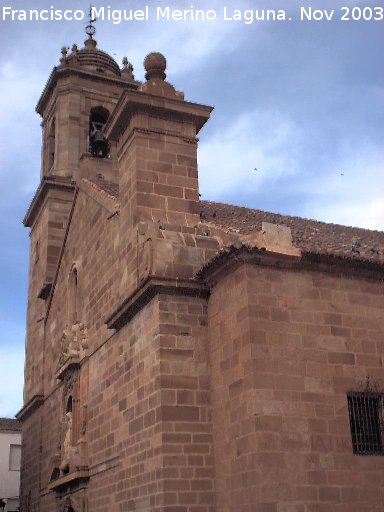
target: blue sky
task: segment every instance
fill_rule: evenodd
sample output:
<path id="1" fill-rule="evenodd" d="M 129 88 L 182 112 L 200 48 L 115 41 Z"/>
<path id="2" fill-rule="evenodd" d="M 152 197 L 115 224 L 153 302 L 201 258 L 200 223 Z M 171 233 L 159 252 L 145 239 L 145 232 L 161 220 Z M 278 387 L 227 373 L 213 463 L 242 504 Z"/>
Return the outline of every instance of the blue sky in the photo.
<path id="1" fill-rule="evenodd" d="M 384 1 L 332 0 L 227 0 L 228 11 L 251 9 L 285 9 L 289 20 L 250 23 L 223 20 L 223 1 L 207 0 L 167 2 L 149 0 L 147 4 L 152 15 L 157 6 L 169 6 L 176 9 L 212 9 L 218 14 L 214 22 L 172 21 L 150 21 L 114 23 L 100 20 L 96 21 L 98 47 L 111 54 L 120 64 L 124 54 L 133 63 L 136 79 L 144 80 L 143 59 L 149 51 L 161 51 L 168 59 L 168 80 L 185 93 L 188 100 L 213 105 L 215 109 L 209 122 L 200 134 L 199 167 L 202 198 L 338 223 L 382 230 L 384 226 L 384 149 L 382 137 L 384 122 L 384 68 L 381 57 L 384 40 L 384 21 L 341 21 L 341 7 L 356 8 L 354 13 L 367 6 L 384 8 Z M 84 22 L 15 21 L 0 19 L 0 101 L 2 120 L 0 127 L 1 240 L 0 265 L 2 284 L 0 291 L 0 362 L 0 416 L 12 416 L 21 406 L 27 293 L 28 231 L 21 222 L 40 180 L 40 120 L 34 108 L 52 67 L 59 64 L 61 46 L 84 45 Z M 0 3 L 0 8 L 9 4 L 14 9 L 46 8 L 87 10 L 90 4 L 82 0 L 43 0 L 32 2 L 15 0 Z M 335 10 L 332 21 L 300 21 L 300 7 Z M 96 7 L 109 5 L 114 9 L 139 9 L 146 5 L 144 1 L 93 2 Z"/>

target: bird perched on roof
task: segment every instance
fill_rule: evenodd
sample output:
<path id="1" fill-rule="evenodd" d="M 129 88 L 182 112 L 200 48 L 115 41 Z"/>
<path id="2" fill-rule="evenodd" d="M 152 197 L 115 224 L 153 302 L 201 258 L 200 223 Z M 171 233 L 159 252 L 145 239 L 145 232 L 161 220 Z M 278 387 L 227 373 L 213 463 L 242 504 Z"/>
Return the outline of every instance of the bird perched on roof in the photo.
<path id="1" fill-rule="evenodd" d="M 352 252 L 355 253 L 360 254 L 360 250 L 362 246 L 360 243 L 353 243 L 351 249 Z"/>

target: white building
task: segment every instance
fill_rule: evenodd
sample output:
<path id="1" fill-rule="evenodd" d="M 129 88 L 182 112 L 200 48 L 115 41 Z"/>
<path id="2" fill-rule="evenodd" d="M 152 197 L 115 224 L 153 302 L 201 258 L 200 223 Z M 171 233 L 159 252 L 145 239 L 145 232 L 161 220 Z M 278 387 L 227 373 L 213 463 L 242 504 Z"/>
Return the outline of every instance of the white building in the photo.
<path id="1" fill-rule="evenodd" d="M 15 512 L 19 510 L 19 496 L 20 474 L 21 435 L 21 425 L 16 419 L 4 418 L 0 418 L 0 500 L 5 503 L 5 507 L 4 512 Z M 2 504 L 0 503 L 0 511 Z"/>

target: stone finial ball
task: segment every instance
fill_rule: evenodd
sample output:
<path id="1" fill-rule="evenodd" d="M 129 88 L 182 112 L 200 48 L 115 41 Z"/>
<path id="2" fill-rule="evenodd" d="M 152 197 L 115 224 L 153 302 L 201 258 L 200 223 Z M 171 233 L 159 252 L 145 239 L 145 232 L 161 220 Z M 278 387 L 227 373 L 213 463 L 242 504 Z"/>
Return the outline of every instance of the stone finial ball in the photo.
<path id="1" fill-rule="evenodd" d="M 155 52 L 151 52 L 145 57 L 144 62 L 144 67 L 147 72 L 153 70 L 165 71 L 166 67 L 166 58 L 161 53 Z"/>
<path id="2" fill-rule="evenodd" d="M 144 67 L 146 71 L 146 78 L 148 79 L 157 77 L 160 78 L 165 79 L 166 59 L 161 53 L 156 52 L 152 52 L 147 55 L 144 60 Z"/>

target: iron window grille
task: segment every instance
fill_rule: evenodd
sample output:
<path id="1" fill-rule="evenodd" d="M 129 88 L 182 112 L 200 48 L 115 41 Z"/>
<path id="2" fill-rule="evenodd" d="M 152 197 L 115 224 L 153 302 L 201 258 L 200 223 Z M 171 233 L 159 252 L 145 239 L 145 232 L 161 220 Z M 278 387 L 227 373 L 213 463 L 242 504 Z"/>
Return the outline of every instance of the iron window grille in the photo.
<path id="1" fill-rule="evenodd" d="M 384 431 L 383 416 L 384 394 L 373 390 L 369 385 L 363 392 L 351 392 L 347 394 L 348 402 L 349 415 L 353 452 L 354 454 L 363 455 L 384 455 Z"/>

